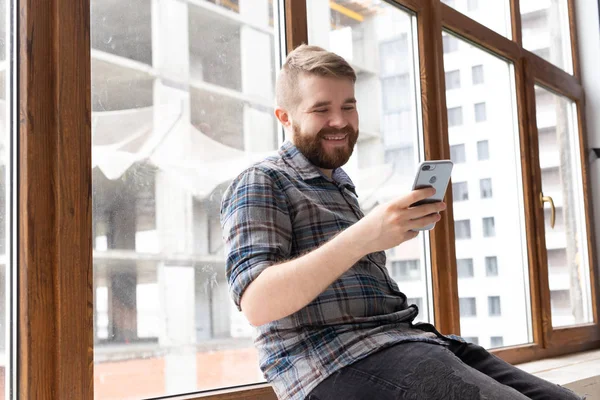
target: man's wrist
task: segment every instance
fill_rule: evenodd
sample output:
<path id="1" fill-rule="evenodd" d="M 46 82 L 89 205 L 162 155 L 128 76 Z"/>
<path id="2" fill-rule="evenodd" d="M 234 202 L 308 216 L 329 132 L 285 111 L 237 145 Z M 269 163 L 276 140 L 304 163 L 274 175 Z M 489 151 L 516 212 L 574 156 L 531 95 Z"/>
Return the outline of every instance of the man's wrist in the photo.
<path id="1" fill-rule="evenodd" d="M 372 252 L 369 248 L 368 243 L 365 237 L 361 234 L 360 229 L 359 223 L 356 223 L 339 234 L 339 239 L 343 241 L 343 245 L 346 250 L 348 255 L 358 260 Z"/>

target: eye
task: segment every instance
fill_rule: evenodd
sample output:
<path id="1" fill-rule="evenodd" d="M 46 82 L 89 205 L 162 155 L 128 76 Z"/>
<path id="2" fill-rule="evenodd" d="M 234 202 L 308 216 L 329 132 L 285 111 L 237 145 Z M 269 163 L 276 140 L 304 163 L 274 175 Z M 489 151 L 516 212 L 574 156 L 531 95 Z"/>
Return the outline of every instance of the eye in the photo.
<path id="1" fill-rule="evenodd" d="M 342 110 L 351 111 L 355 109 L 355 106 L 346 106 L 342 108 L 344 109 Z"/>
<path id="2" fill-rule="evenodd" d="M 329 110 L 325 109 L 316 109 L 318 110 L 314 110 L 314 112 L 319 113 L 325 113 Z"/>

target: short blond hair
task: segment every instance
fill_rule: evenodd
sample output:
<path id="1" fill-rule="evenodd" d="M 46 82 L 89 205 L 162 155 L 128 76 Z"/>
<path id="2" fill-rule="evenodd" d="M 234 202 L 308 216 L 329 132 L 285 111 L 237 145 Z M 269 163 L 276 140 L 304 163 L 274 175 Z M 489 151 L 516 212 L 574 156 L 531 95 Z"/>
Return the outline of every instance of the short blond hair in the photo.
<path id="1" fill-rule="evenodd" d="M 276 101 L 278 106 L 290 110 L 295 109 L 299 101 L 298 94 L 298 83 L 299 77 L 303 74 L 310 74 L 325 77 L 346 78 L 356 83 L 356 74 L 354 70 L 344 58 L 334 53 L 317 46 L 303 44 L 289 53 L 283 66 L 279 73 L 276 85 Z"/>

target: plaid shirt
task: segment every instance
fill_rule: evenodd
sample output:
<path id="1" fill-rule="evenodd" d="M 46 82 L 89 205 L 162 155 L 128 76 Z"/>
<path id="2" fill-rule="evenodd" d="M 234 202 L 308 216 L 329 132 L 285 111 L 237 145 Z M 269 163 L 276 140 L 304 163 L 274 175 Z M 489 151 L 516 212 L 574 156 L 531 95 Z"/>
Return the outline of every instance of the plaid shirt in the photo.
<path id="1" fill-rule="evenodd" d="M 363 358 L 380 349 L 405 341 L 426 341 L 441 344 L 446 342 L 433 334 L 413 328 L 411 323 L 418 313 L 417 306 L 407 304 L 407 299 L 387 272 L 385 252 L 368 254 L 341 276 L 307 306 L 291 315 L 256 328 L 255 344 L 259 352 L 260 366 L 266 379 L 272 384 L 279 399 L 299 400 L 304 398 L 322 381 L 336 371 Z M 240 311 L 240 301 L 245 289 L 268 267 L 302 255 L 320 246 L 364 216 L 360 208 L 353 183 L 341 169 L 334 170 L 333 179 L 326 177 L 300 153 L 292 143 L 286 141 L 279 150 L 279 156 L 270 157 L 246 170 L 234 180 L 224 195 L 221 210 L 221 220 L 227 258 L 226 276 L 234 302 Z"/>

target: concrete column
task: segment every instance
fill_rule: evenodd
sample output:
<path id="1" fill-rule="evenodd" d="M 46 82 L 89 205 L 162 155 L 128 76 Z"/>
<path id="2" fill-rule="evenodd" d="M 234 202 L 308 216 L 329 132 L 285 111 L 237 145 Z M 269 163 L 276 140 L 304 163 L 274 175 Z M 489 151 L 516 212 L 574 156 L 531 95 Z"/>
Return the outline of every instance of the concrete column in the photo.
<path id="1" fill-rule="evenodd" d="M 261 99 L 270 104 L 274 103 L 273 66 L 274 38 L 272 33 L 261 31 L 249 26 L 243 25 L 240 29 L 240 49 L 242 85 L 242 92 L 250 97 Z M 258 108 L 249 104 L 244 104 L 243 115 L 244 149 L 248 151 L 254 151 L 259 152 L 272 150 L 276 144 L 276 132 L 273 115 L 271 109 Z M 269 2 L 265 0 L 240 0 L 240 15 L 246 20 L 265 27 L 269 27 Z"/>
<path id="2" fill-rule="evenodd" d="M 136 297 L 137 275 L 135 271 L 119 271 L 120 268 L 113 270 L 110 274 L 108 285 L 109 307 L 109 339 L 114 342 L 127 343 L 134 342 L 137 338 L 137 306 Z"/>
<path id="3" fill-rule="evenodd" d="M 165 393 L 181 393 L 196 390 L 197 384 L 194 307 L 195 287 L 195 277 L 194 268 L 187 266 L 170 266 L 163 263 L 158 268 L 157 272 L 161 309 L 161 329 L 159 337 L 160 346 L 169 349 L 165 356 Z"/>
<path id="4" fill-rule="evenodd" d="M 153 66 L 159 74 L 154 84 L 154 135 L 167 135 L 164 150 L 174 157 L 184 157 L 191 146 L 189 127 L 190 115 L 189 75 L 190 70 L 188 16 L 188 3 L 170 0 L 152 0 Z M 196 390 L 197 386 L 196 351 L 194 307 L 195 301 L 195 275 L 193 265 L 171 265 L 162 261 L 157 267 L 161 322 L 159 338 L 159 345 L 167 350 L 165 357 L 165 393 L 178 393 Z M 161 254 L 168 256 L 179 255 L 190 255 L 193 251 L 193 216 L 192 195 L 176 180 L 177 176 L 166 171 L 158 171 L 156 178 L 156 227 L 158 234 Z"/>
<path id="5" fill-rule="evenodd" d="M 137 280 L 137 275 L 135 262 L 122 261 L 116 266 L 109 269 L 107 278 L 108 298 L 109 305 L 108 312 L 108 333 L 110 341 L 131 343 L 137 339 L 137 310 L 136 306 Z M 120 196 L 113 204 L 108 216 L 108 225 L 107 240 L 109 249 L 118 250 L 135 250 L 136 226 L 136 209 L 135 194 L 128 191 L 124 186 L 119 189 Z"/>

